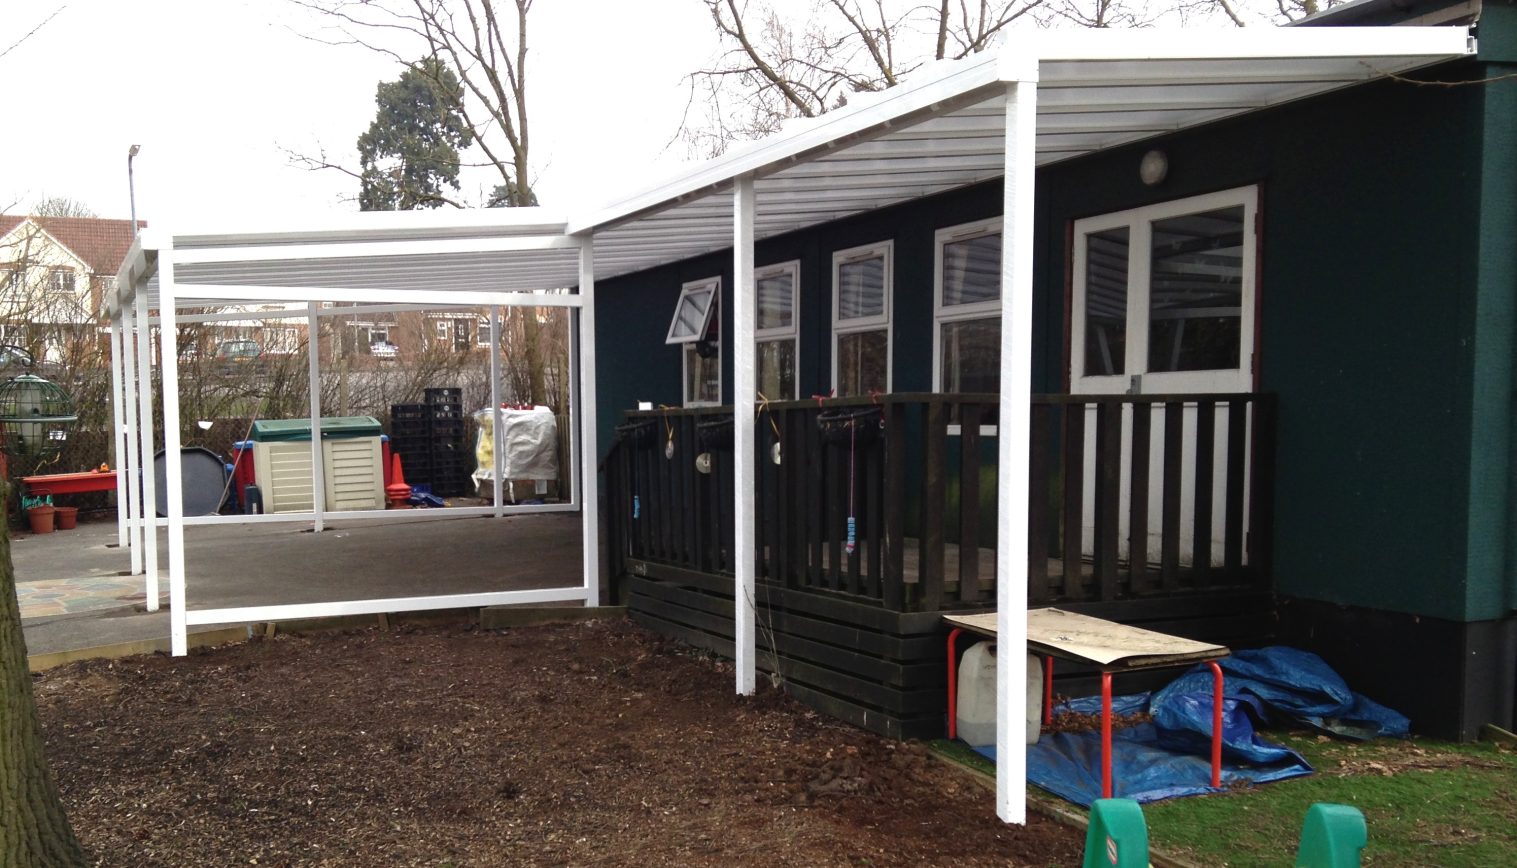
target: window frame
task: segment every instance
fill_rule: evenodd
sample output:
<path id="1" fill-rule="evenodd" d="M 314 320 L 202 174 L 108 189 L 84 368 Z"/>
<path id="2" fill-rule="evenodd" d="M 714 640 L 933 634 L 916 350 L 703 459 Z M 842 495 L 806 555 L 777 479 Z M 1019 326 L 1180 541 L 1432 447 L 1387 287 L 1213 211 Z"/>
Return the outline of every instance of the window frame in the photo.
<path id="1" fill-rule="evenodd" d="M 886 337 L 886 377 L 885 392 L 889 393 L 893 386 L 893 325 L 894 239 L 833 251 L 832 258 L 831 386 L 834 394 L 839 394 L 839 350 L 840 338 L 846 335 L 884 330 Z M 883 296 L 882 313 L 874 316 L 856 317 L 845 320 L 840 319 L 840 273 L 843 266 L 877 257 L 883 258 Z"/>
<path id="2" fill-rule="evenodd" d="M 953 305 L 945 305 L 943 301 L 944 287 L 944 249 L 947 244 L 986 236 L 1003 234 L 1003 221 L 1000 216 L 938 229 L 934 235 L 934 318 L 932 348 L 933 357 L 932 374 L 933 391 L 940 394 L 943 390 L 942 345 L 942 333 L 944 324 L 994 318 L 999 318 L 1002 313 L 1002 287 L 998 286 L 997 297 L 992 301 Z"/>
<path id="3" fill-rule="evenodd" d="M 681 291 L 666 343 L 678 346 L 681 354 L 681 382 L 682 406 L 688 408 L 721 406 L 725 386 L 722 368 L 721 350 L 722 338 L 720 331 L 720 306 L 722 295 L 722 277 L 718 275 L 681 284 Z M 716 364 L 717 395 L 714 401 L 692 400 L 688 391 L 690 386 L 689 361 L 696 344 L 705 339 L 705 335 L 710 331 L 713 315 L 715 315 L 718 329 L 717 337 L 713 342 L 718 350 L 715 356 Z M 680 308 L 688 294 L 709 288 L 710 298 L 705 310 L 703 325 L 697 333 L 689 338 L 675 337 L 673 333 Z"/>
<path id="4" fill-rule="evenodd" d="M 711 317 L 715 306 L 715 301 L 719 301 L 721 289 L 721 276 L 716 276 L 683 283 L 681 288 L 666 336 L 666 345 L 681 345 L 698 342 L 703 339 L 705 334 L 709 329 Z M 679 323 L 679 313 L 683 308 L 687 299 L 702 291 L 707 293 L 708 299 L 700 326 L 690 336 L 677 336 L 674 332 Z"/>
<path id="5" fill-rule="evenodd" d="M 761 345 L 788 340 L 792 343 L 796 367 L 792 394 L 785 396 L 766 396 L 773 400 L 798 400 L 801 378 L 799 374 L 800 270 L 800 259 L 795 259 L 758 268 L 754 273 L 754 290 L 755 324 L 758 320 L 759 295 L 758 285 L 761 280 L 788 273 L 791 277 L 790 326 L 755 329 L 755 360 L 759 358 L 758 350 Z"/>
<path id="6" fill-rule="evenodd" d="M 1216 378 L 1232 374 L 1253 381 L 1254 367 L 1258 259 L 1260 243 L 1258 219 L 1260 187 L 1256 184 L 1170 200 L 1075 220 L 1071 226 L 1068 357 L 1068 375 L 1071 388 L 1087 394 L 1128 392 L 1136 376 L 1145 382 L 1155 377 L 1175 392 L 1218 390 L 1211 385 Z M 1152 256 L 1151 232 L 1153 222 L 1240 206 L 1244 215 L 1240 270 L 1240 304 L 1239 364 L 1236 368 L 1203 369 L 1180 371 L 1150 371 L 1148 362 L 1151 294 Z M 1127 339 L 1122 374 L 1085 374 L 1088 249 L 1087 238 L 1092 234 L 1123 227 L 1129 230 Z M 1134 359 L 1142 359 L 1141 365 L 1130 364 Z"/>

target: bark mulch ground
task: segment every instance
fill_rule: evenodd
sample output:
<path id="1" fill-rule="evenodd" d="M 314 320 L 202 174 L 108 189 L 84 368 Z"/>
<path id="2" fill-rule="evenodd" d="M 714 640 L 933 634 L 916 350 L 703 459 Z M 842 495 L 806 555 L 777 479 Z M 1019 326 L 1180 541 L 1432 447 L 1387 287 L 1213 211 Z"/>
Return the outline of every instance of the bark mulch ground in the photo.
<path id="1" fill-rule="evenodd" d="M 489 632 L 453 629 L 288 636 L 176 658 L 147 657 L 73 664 L 38 677 L 37 692 L 49 755 L 76 830 L 99 864 L 115 866 L 302 865 L 1070 865 L 1079 863 L 1082 834 L 1036 816 L 1025 829 L 998 822 L 989 792 L 932 759 L 919 744 L 891 742 L 822 717 L 769 688 L 752 699 L 733 695 L 731 665 L 688 651 L 619 620 Z"/>

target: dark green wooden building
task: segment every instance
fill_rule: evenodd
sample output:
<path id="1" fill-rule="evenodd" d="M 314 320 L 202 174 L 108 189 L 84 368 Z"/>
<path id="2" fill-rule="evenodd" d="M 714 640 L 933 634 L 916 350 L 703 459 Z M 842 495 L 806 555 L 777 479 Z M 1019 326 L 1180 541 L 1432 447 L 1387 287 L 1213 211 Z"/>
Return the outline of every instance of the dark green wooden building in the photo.
<path id="1" fill-rule="evenodd" d="M 1280 642 L 1320 652 L 1355 689 L 1408 714 L 1420 733 L 1471 738 L 1485 722 L 1512 727 L 1517 686 L 1517 426 L 1517 6 L 1508 0 L 1467 3 L 1362 0 L 1304 23 L 1321 28 L 1411 25 L 1474 29 L 1474 52 L 1432 63 L 1363 68 L 1363 81 L 1313 89 L 1327 66 L 1302 58 L 1273 80 L 1309 90 L 1256 97 L 1246 64 L 1198 73 L 1198 88 L 1163 91 L 1136 72 L 1101 128 L 1115 144 L 1088 141 L 1077 121 L 1039 141 L 1033 217 L 1033 413 L 1030 605 L 1055 604 L 1236 645 Z M 800 210 L 790 230 L 777 223 L 757 240 L 759 648 L 801 698 L 862 725 L 906 736 L 934 733 L 942 723 L 942 611 L 993 606 L 1002 180 L 974 162 L 973 102 L 944 97 L 920 164 L 942 174 L 868 208 L 877 175 L 836 173 L 832 179 L 862 192 L 847 214 Z M 613 577 L 636 617 L 656 629 L 731 654 L 732 546 L 733 255 L 729 244 L 597 283 L 597 394 Z M 1216 94 L 1228 83 L 1245 95 L 1176 124 L 1161 113 Z M 862 137 L 860 162 L 884 158 L 895 142 Z M 1055 88 L 1038 117 L 1056 124 L 1063 105 Z"/>

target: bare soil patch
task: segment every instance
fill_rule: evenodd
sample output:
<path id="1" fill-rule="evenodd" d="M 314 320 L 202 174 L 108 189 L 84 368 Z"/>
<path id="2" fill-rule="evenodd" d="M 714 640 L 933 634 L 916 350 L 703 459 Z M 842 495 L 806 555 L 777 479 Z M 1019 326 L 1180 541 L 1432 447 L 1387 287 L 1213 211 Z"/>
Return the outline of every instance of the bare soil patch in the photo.
<path id="1" fill-rule="evenodd" d="M 693 653 L 619 620 L 494 632 L 433 630 L 289 636 L 173 659 L 154 657 L 75 664 L 40 676 L 36 689 L 51 760 L 77 833 L 102 866 L 266 865 L 1072 865 L 1080 862 L 1081 834 L 1037 816 L 1024 828 L 1000 824 L 986 790 L 933 760 L 920 744 L 891 742 L 820 716 L 771 689 L 752 699 L 733 696 L 731 666 Z"/>

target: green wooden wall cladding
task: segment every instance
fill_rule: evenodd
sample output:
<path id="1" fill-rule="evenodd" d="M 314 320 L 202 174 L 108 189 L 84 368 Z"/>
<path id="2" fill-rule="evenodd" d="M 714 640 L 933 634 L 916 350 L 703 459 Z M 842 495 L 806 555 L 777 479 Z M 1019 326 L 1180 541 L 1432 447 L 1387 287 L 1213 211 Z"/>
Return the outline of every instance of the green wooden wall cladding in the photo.
<path id="1" fill-rule="evenodd" d="M 1034 279 L 1034 389 L 1064 391 L 1067 230 L 1074 219 L 1247 184 L 1260 184 L 1262 248 L 1260 281 L 1259 388 L 1280 395 L 1274 570 L 1277 589 L 1295 597 L 1462 620 L 1489 617 L 1508 587 L 1504 534 L 1478 558 L 1471 554 L 1474 512 L 1483 527 L 1507 523 L 1506 485 L 1498 493 L 1470 491 L 1475 464 L 1509 454 L 1506 428 L 1487 422 L 1472 442 L 1476 352 L 1481 352 L 1487 379 L 1511 375 L 1511 334 L 1476 334 L 1476 316 L 1497 313 L 1511 265 L 1480 225 L 1515 195 L 1480 177 L 1513 161 L 1488 153 L 1499 139 L 1483 121 L 1501 102 L 1479 87 L 1435 88 L 1388 82 L 1353 89 L 1045 169 L 1037 178 Z M 895 241 L 893 365 L 896 391 L 931 387 L 933 232 L 1000 213 L 1001 184 L 990 182 L 759 243 L 758 264 L 801 258 L 801 395 L 830 388 L 830 262 L 834 250 L 890 239 Z M 731 255 L 725 252 L 605 282 L 597 289 L 602 438 L 635 400 L 679 402 L 679 352 L 661 343 L 682 281 L 723 274 L 723 335 L 731 335 Z M 1169 156 L 1170 176 L 1156 189 L 1138 181 L 1138 158 L 1153 146 Z M 1443 71 L 1478 79 L 1486 67 L 1466 62 Z M 731 347 L 723 343 L 725 399 L 731 397 Z M 1510 413 L 1505 393 L 1487 416 Z"/>

